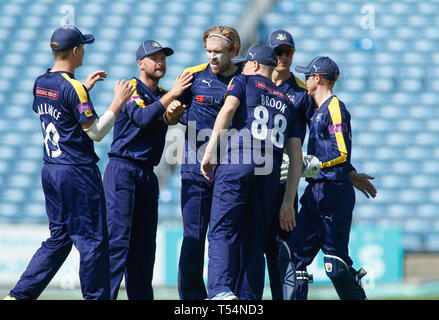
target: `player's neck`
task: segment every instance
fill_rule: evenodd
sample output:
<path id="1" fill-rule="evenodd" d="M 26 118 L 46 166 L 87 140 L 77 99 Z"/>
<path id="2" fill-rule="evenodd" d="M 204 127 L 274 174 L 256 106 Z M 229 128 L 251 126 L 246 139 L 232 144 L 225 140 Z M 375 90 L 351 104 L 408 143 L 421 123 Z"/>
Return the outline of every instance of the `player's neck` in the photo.
<path id="1" fill-rule="evenodd" d="M 141 74 L 139 78 L 152 92 L 155 92 L 157 90 L 159 81 L 158 79 L 152 79 L 148 77 L 144 76 L 146 75 Z"/>
<path id="2" fill-rule="evenodd" d="M 55 61 L 53 68 L 49 71 L 53 72 L 57 72 L 62 71 L 68 72 L 74 75 L 75 70 L 76 68 L 70 61 L 66 60 L 58 60 L 60 61 Z"/>
<path id="3" fill-rule="evenodd" d="M 276 68 L 273 72 L 272 77 L 272 81 L 277 85 L 275 86 L 279 86 L 286 82 L 291 76 L 291 72 L 288 70 L 277 71 Z"/>
<path id="4" fill-rule="evenodd" d="M 325 101 L 333 95 L 333 93 L 331 89 L 326 87 L 322 87 L 318 89 L 313 96 L 319 108 L 322 106 Z"/>
<path id="5" fill-rule="evenodd" d="M 237 66 L 235 64 L 231 63 L 230 62 L 230 66 L 224 71 L 220 73 L 221 76 L 226 77 L 227 77 L 235 73 L 237 69 Z"/>
<path id="6" fill-rule="evenodd" d="M 265 77 L 271 80 L 272 80 L 272 73 L 262 69 L 260 69 L 255 73 L 258 75 L 264 76 Z"/>

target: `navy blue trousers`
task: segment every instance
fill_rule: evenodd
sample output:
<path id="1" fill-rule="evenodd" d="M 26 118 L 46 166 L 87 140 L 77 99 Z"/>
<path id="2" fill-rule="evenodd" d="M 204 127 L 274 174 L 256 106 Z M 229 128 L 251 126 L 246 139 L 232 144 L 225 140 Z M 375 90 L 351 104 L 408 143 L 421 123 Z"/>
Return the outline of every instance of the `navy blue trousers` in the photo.
<path id="1" fill-rule="evenodd" d="M 280 181 L 277 193 L 274 213 L 274 217 L 270 234 L 268 246 L 266 253 L 266 258 L 272 298 L 274 300 L 283 300 L 283 280 L 280 274 L 278 259 L 279 249 L 281 241 L 288 241 L 289 232 L 281 230 L 280 226 L 279 215 L 285 192 L 286 188 L 286 181 Z M 294 208 L 297 216 L 298 211 L 298 198 L 296 194 L 294 201 Z"/>
<path id="2" fill-rule="evenodd" d="M 178 289 L 181 300 L 202 300 L 207 298 L 207 292 L 203 277 L 205 246 L 206 235 L 210 219 L 212 198 L 213 185 L 204 178 L 201 173 L 189 172 L 182 172 L 181 203 L 182 217 L 184 230 L 183 241 L 181 247 L 179 262 L 178 283 Z"/>
<path id="3" fill-rule="evenodd" d="M 208 238 L 209 242 L 208 285 L 209 298 L 226 291 L 232 291 L 241 299 L 257 300 L 262 299 L 264 286 L 265 266 L 264 254 L 266 250 L 273 217 L 275 198 L 280 173 L 276 169 L 270 175 L 254 175 L 254 165 L 221 164 L 216 168 L 212 203 L 212 207 Z"/>
<path id="4" fill-rule="evenodd" d="M 338 256 L 350 267 L 353 263 L 348 252 L 348 245 L 353 211 L 355 203 L 355 191 L 349 179 L 341 182 L 325 182 L 309 183 L 304 192 L 300 200 L 301 206 L 299 213 L 296 217 L 296 228 L 291 231 L 288 240 L 293 257 L 293 261 L 297 271 L 306 271 L 306 267 L 311 264 L 320 249 L 326 254 Z M 307 299 L 308 286 L 307 282 L 298 281 L 296 295 L 297 299 Z"/>
<path id="5" fill-rule="evenodd" d="M 107 220 L 109 235 L 111 288 L 111 299 L 116 299 L 123 276 L 125 276 L 125 282 L 128 299 L 149 300 L 154 299 L 152 286 L 153 270 L 155 259 L 158 212 L 158 202 L 159 192 L 158 181 L 152 167 L 146 167 L 124 159 L 111 158 L 104 172 L 104 182 L 107 205 Z"/>
<path id="6" fill-rule="evenodd" d="M 50 164 L 45 163 L 42 170 L 42 185 L 45 197 L 46 211 L 49 223 L 50 236 L 36 252 L 15 287 L 11 290 L 10 294 L 18 299 L 37 299 L 67 258 L 73 245 L 78 249 L 80 257 L 80 267 L 79 274 L 82 292 L 84 299 L 110 299 L 109 279 L 108 240 L 107 227 L 105 221 L 105 199 L 100 172 L 97 165 L 81 166 Z"/>

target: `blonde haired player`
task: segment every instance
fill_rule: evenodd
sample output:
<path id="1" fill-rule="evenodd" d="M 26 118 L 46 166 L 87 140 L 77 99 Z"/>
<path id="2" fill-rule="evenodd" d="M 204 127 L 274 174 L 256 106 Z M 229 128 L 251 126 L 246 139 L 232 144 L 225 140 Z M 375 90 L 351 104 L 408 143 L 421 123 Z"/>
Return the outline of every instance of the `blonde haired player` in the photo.
<path id="1" fill-rule="evenodd" d="M 183 162 L 181 168 L 181 206 L 184 232 L 179 261 L 178 286 L 180 298 L 187 300 L 199 300 L 207 298 L 207 293 L 203 278 L 205 242 L 210 216 L 212 197 L 213 184 L 203 177 L 200 170 L 200 164 L 203 154 L 199 148 L 210 139 L 202 134 L 211 131 L 218 113 L 223 105 L 223 98 L 229 83 L 233 77 L 241 73 L 241 68 L 234 65 L 231 59 L 239 53 L 241 44 L 239 34 L 234 28 L 226 26 L 215 26 L 205 31 L 202 36 L 208 62 L 184 70 L 193 73 L 192 86 L 185 90 L 178 103 L 188 107 L 178 121 L 186 127 Z"/>

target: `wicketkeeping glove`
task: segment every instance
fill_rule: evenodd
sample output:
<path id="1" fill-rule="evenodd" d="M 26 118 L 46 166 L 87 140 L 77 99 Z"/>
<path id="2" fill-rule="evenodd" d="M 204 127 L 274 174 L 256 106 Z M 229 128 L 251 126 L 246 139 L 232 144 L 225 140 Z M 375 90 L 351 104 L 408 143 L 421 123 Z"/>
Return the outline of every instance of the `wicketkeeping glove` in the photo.
<path id="1" fill-rule="evenodd" d="M 318 159 L 318 158 L 312 155 L 307 155 L 307 153 L 303 151 L 303 157 L 302 170 L 301 177 L 315 177 L 320 171 L 321 166 L 320 168 L 321 163 Z M 280 180 L 283 181 L 287 179 L 289 162 L 289 158 L 287 154 L 283 153 L 283 161 L 281 167 L 281 171 Z"/>
<path id="2" fill-rule="evenodd" d="M 318 158 L 313 155 L 308 155 L 304 154 L 303 159 L 302 172 L 301 177 L 315 177 L 320 171 L 321 167 L 321 163 Z"/>

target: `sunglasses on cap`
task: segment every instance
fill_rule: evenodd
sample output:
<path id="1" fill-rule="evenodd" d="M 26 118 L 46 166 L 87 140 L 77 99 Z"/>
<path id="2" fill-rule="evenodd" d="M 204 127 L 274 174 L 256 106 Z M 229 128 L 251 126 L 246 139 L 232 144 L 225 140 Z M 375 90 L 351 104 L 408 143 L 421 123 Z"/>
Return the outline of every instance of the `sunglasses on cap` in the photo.
<path id="1" fill-rule="evenodd" d="M 292 56 L 294 53 L 294 49 L 292 48 L 280 48 L 278 47 L 274 49 L 274 51 L 277 56 L 281 56 L 285 53 L 288 57 Z"/>
<path id="2" fill-rule="evenodd" d="M 305 79 L 308 80 L 308 78 L 313 77 L 311 76 L 315 76 L 317 75 L 322 77 L 323 78 L 327 78 L 327 75 L 329 74 L 325 73 L 308 73 L 306 74 L 305 75 Z"/>

